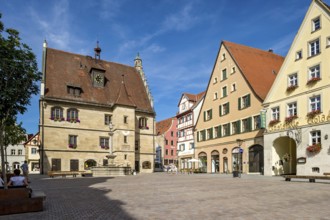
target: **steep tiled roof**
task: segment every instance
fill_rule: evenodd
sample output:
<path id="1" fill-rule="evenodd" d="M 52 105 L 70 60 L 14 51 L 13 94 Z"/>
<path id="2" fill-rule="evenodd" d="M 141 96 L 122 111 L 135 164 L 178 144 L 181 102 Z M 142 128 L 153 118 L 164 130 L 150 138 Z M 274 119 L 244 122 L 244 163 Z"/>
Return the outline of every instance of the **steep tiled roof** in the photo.
<path id="1" fill-rule="evenodd" d="M 112 62 L 108 62 L 103 60 L 96 60 L 89 56 L 85 56 L 71 53 L 50 48 L 47 48 L 46 61 L 46 73 L 45 86 L 46 88 L 45 97 L 89 103 L 104 105 L 110 105 L 117 104 L 131 106 L 135 107 L 139 110 L 150 112 L 154 112 L 149 100 L 142 80 L 138 71 L 133 67 Z M 104 88 L 93 87 L 90 72 L 91 68 L 99 69 L 104 71 L 105 81 Z M 73 85 L 82 89 L 82 93 L 80 97 L 75 97 L 67 93 L 67 85 Z"/>
<path id="2" fill-rule="evenodd" d="M 183 93 L 183 95 L 187 97 L 189 101 L 196 102 L 197 102 L 202 98 L 206 91 L 204 91 L 198 94 Z"/>
<path id="3" fill-rule="evenodd" d="M 233 58 L 240 69 L 243 75 L 250 85 L 253 90 L 260 99 L 264 100 L 276 77 L 276 75 L 279 71 L 282 64 L 284 60 L 284 57 L 274 54 L 273 52 L 265 51 L 258 49 L 226 41 L 223 41 L 223 44 L 229 52 Z"/>
<path id="4" fill-rule="evenodd" d="M 173 118 L 170 118 L 163 120 L 156 123 L 156 134 L 158 135 L 163 134 L 171 127 Z"/>

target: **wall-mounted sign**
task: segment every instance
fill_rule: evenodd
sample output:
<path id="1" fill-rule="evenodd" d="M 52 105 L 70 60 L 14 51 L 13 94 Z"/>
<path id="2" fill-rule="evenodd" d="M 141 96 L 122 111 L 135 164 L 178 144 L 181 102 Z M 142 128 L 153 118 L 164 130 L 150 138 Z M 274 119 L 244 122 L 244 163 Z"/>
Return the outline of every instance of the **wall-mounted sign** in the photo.
<path id="1" fill-rule="evenodd" d="M 305 164 L 306 162 L 306 157 L 299 157 L 301 158 L 297 158 L 297 164 Z"/>

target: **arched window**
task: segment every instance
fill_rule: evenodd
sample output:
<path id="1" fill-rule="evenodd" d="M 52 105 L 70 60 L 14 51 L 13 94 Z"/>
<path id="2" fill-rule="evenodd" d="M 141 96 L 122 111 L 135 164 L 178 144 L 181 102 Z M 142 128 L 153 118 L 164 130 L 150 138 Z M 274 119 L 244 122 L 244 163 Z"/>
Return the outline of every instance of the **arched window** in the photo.
<path id="1" fill-rule="evenodd" d="M 85 161 L 84 165 L 84 169 L 87 170 L 88 170 L 92 167 L 96 166 L 97 164 L 95 160 L 91 159 L 90 159 L 86 161 Z"/>
<path id="2" fill-rule="evenodd" d="M 62 121 L 64 120 L 63 113 L 63 109 L 61 107 L 55 106 L 56 107 L 52 107 L 51 110 L 51 118 L 49 119 L 56 121 Z"/>
<path id="3" fill-rule="evenodd" d="M 151 169 L 151 163 L 148 161 L 144 161 L 142 164 L 143 169 Z"/>
<path id="4" fill-rule="evenodd" d="M 78 117 L 78 110 L 74 108 L 71 108 L 67 110 L 67 121 L 72 122 L 80 122 L 79 118 Z"/>
<path id="5" fill-rule="evenodd" d="M 139 119 L 139 128 L 142 129 L 149 129 L 148 125 L 147 124 L 147 118 L 143 117 L 142 117 L 140 118 Z"/>

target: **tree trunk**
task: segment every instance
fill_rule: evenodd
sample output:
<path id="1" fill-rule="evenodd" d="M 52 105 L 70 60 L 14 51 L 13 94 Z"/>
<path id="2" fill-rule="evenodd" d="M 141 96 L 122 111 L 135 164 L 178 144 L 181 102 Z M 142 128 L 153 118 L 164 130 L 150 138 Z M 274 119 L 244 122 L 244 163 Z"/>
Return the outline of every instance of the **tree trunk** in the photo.
<path id="1" fill-rule="evenodd" d="M 4 130 L 1 125 L 0 128 L 0 147 L 1 161 L 1 165 L 2 175 L 4 183 L 4 189 L 5 189 L 9 188 L 7 186 L 7 181 L 6 168 L 4 158 L 4 148 L 3 144 L 4 136 Z"/>

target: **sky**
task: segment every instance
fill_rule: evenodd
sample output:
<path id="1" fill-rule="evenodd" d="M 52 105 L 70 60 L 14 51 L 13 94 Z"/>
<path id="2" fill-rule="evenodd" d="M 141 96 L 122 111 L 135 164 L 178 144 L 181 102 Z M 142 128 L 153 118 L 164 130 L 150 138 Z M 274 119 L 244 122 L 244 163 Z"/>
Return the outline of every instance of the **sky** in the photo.
<path id="1" fill-rule="evenodd" d="M 154 101 L 154 106 L 156 113 L 156 122 L 175 116 L 178 111 L 178 103 L 183 93 L 196 94 L 206 90 L 221 42 L 225 40 L 265 50 L 273 49 L 274 53 L 285 56 L 297 32 L 311 2 L 310 0 L 216 0 L 67 0 L 0 0 L 0 11 L 5 28 L 13 28 L 19 31 L 22 41 L 30 46 L 37 57 L 40 72 L 41 70 L 42 45 L 45 39 L 49 47 L 79 54 L 94 56 L 94 49 L 98 40 L 102 50 L 101 59 L 133 66 L 135 56 L 139 53 L 143 63 L 143 67 Z M 38 106 L 39 95 L 32 97 L 28 110 L 22 115 L 18 115 L 18 122 L 22 122 L 28 134 L 38 132 L 39 111 Z M 328 5 L 330 0 L 325 0 Z"/>

